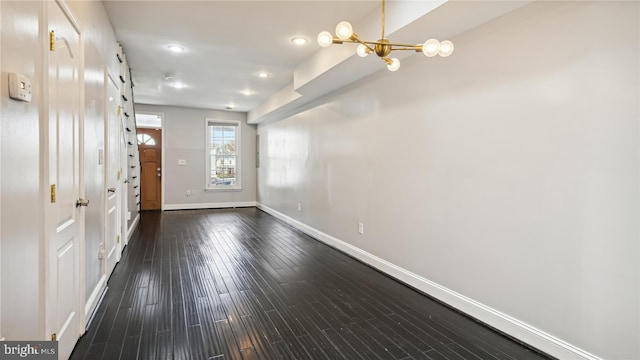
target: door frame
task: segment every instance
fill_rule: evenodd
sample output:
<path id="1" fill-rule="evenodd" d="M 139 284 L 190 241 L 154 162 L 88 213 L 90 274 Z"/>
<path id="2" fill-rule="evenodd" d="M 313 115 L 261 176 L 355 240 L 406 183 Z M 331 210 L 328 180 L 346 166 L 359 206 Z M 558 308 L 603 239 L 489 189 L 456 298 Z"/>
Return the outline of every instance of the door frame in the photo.
<path id="1" fill-rule="evenodd" d="M 160 207 L 161 211 L 165 211 L 165 171 L 166 167 L 165 158 L 165 112 L 157 112 L 141 110 L 136 111 L 136 115 L 141 114 L 153 115 L 158 116 L 161 120 L 161 167 L 162 171 L 161 182 L 161 205 Z M 141 128 L 146 128 L 155 129 L 155 127 L 138 126 L 136 121 L 136 129 Z M 135 140 L 137 141 L 137 137 Z"/>
<path id="2" fill-rule="evenodd" d="M 103 191 L 104 201 L 104 228 L 103 232 L 105 236 L 103 248 L 103 272 L 107 280 L 115 268 L 121 257 L 123 245 L 121 240 L 115 244 L 115 263 L 113 269 L 109 269 L 109 250 L 107 247 L 110 231 L 109 227 L 112 226 L 115 231 L 112 235 L 121 237 L 121 217 L 122 213 L 121 208 L 121 185 L 123 176 L 122 172 L 121 153 L 120 147 L 122 135 L 122 118 L 121 113 L 123 108 L 120 100 L 121 90 L 116 76 L 113 76 L 107 67 L 105 70 L 105 107 L 104 130 L 105 158 L 104 187 Z M 117 171 L 121 174 L 115 183 L 115 224 L 110 224 L 109 217 L 109 196 L 108 189 L 110 185 L 109 181 L 111 174 L 109 174 L 112 160 L 116 162 Z M 112 84 L 117 91 L 117 96 L 114 100 L 118 108 L 114 124 L 117 129 L 111 129 L 110 90 Z M 111 143 L 110 138 L 112 130 L 116 135 L 114 142 L 116 150 L 110 148 Z M 112 159 L 112 154 L 115 154 Z"/>
<path id="3" fill-rule="evenodd" d="M 81 269 L 82 267 L 81 287 L 80 291 L 83 295 L 83 304 L 84 310 L 82 319 L 84 330 L 87 327 L 95 311 L 98 307 L 101 297 L 106 290 L 107 284 L 107 278 L 103 270 L 101 274 L 100 278 L 93 289 L 90 296 L 86 298 L 86 292 L 87 288 L 86 279 L 87 258 L 86 253 L 86 233 L 87 229 L 86 210 L 83 224 L 85 237 L 81 251 Z M 84 115 L 86 98 L 84 76 L 83 75 L 82 96 L 82 104 L 81 108 L 83 112 L 82 123 L 81 129 L 82 133 L 81 139 L 82 143 L 80 147 L 82 161 L 81 170 L 84 178 L 86 157 L 85 148 L 85 140 L 86 120 Z M 107 79 L 108 65 L 101 59 L 101 70 L 103 74 L 101 83 L 103 100 L 106 96 L 107 89 L 106 84 Z M 102 148 L 98 150 L 104 167 L 105 152 L 104 135 L 104 115 L 99 125 L 103 128 L 102 144 Z M 106 234 L 105 233 L 104 218 L 98 228 L 102 236 L 102 243 L 104 243 Z M 106 201 L 106 190 L 102 189 L 100 195 L 103 208 Z M 83 43 L 83 74 L 86 67 L 85 61 L 86 51 Z M 102 178 L 102 188 L 106 188 L 104 181 L 105 177 L 103 173 Z M 98 209 L 100 216 L 104 213 L 104 209 Z M 98 50 L 92 45 L 94 53 L 99 54 Z M 83 183 L 83 190 L 86 196 L 86 188 Z M 106 104 L 102 104 L 105 112 L 106 110 Z M 85 177 L 82 182 L 86 181 Z M 103 264 L 100 268 L 104 268 Z"/>

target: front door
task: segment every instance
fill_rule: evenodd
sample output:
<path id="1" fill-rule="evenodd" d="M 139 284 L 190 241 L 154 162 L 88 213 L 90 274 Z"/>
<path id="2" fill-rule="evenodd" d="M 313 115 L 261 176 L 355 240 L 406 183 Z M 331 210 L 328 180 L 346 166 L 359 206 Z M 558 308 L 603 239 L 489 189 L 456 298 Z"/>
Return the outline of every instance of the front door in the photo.
<path id="1" fill-rule="evenodd" d="M 105 272 L 108 278 L 120 257 L 121 252 L 120 227 L 120 191 L 121 167 L 120 163 L 121 159 L 120 154 L 121 138 L 121 120 L 120 91 L 113 79 L 109 76 L 108 85 L 108 97 L 106 127 L 106 142 L 107 146 L 106 173 L 106 214 L 106 234 L 105 245 L 106 267 Z"/>
<path id="2" fill-rule="evenodd" d="M 80 144 L 79 117 L 79 78 L 78 74 L 80 57 L 79 48 L 79 33 L 57 2 L 47 2 L 49 9 L 49 31 L 53 45 L 48 53 L 49 106 L 48 149 L 49 156 L 48 169 L 50 187 L 46 202 L 50 205 L 46 208 L 47 224 L 48 273 L 47 280 L 47 328 L 59 343 L 59 359 L 68 358 L 81 332 L 80 321 L 83 297 L 80 291 L 81 272 L 79 257 L 79 251 L 83 243 L 84 202 L 81 198 Z"/>
<path id="3" fill-rule="evenodd" d="M 157 210 L 161 209 L 161 178 L 162 174 L 161 163 L 161 129 L 156 129 L 137 128 L 138 143 L 141 166 L 141 210 Z"/>

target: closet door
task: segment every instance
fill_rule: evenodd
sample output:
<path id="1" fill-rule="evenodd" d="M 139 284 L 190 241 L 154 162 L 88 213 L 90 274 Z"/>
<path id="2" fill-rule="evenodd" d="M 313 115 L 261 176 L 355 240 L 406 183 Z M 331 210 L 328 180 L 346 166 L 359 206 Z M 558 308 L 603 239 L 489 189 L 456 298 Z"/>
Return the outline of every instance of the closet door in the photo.
<path id="1" fill-rule="evenodd" d="M 84 239 L 84 208 L 89 205 L 81 196 L 80 188 L 82 173 L 79 166 L 80 162 L 79 102 L 80 98 L 79 67 L 80 53 L 79 32 L 58 2 L 48 1 L 50 48 L 48 52 L 49 111 L 48 146 L 48 163 L 49 185 L 48 204 L 46 208 L 48 269 L 47 286 L 47 327 L 51 333 L 51 337 L 59 342 L 59 358 L 64 359 L 69 357 L 80 334 L 80 320 L 82 309 L 83 295 L 80 289 L 80 252 Z"/>

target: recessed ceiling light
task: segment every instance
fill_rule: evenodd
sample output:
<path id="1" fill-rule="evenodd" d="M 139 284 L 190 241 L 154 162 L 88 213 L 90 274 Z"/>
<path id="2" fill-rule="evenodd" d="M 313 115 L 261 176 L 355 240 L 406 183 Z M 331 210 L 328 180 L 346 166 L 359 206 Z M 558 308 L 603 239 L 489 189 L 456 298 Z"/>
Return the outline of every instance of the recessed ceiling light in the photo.
<path id="1" fill-rule="evenodd" d="M 249 89 L 245 89 L 245 90 L 240 91 L 240 93 L 246 96 L 249 96 L 254 94 L 254 92 L 253 91 Z"/>
<path id="2" fill-rule="evenodd" d="M 187 87 L 186 86 L 186 85 L 182 83 L 177 82 L 176 83 L 172 83 L 169 85 L 175 88 L 180 89 Z"/>
<path id="3" fill-rule="evenodd" d="M 300 46 L 307 44 L 309 42 L 308 38 L 307 38 L 303 36 L 295 36 L 291 38 L 290 37 L 290 42 L 295 45 Z"/>
<path id="4" fill-rule="evenodd" d="M 267 72 L 263 71 L 257 73 L 257 76 L 261 78 L 266 78 L 271 76 L 272 75 Z"/>
<path id="5" fill-rule="evenodd" d="M 185 51 L 186 50 L 182 47 L 177 45 L 170 45 L 166 47 L 173 52 L 180 53 Z"/>

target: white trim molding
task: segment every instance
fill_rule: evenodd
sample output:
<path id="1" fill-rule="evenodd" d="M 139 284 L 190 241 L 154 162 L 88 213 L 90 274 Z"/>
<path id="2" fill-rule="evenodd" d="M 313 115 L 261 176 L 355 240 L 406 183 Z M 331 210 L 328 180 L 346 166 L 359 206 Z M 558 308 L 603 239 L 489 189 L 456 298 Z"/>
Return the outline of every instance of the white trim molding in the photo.
<path id="1" fill-rule="evenodd" d="M 260 203 L 256 203 L 256 207 L 277 218 L 312 237 L 355 258 L 412 287 L 506 334 L 548 354 L 561 359 L 603 360 L 602 358 L 583 350 L 537 328 L 465 296 L 376 256 L 348 243 L 316 229 Z"/>
<path id="2" fill-rule="evenodd" d="M 106 290 L 107 275 L 103 274 L 92 292 L 91 296 L 87 300 L 85 306 L 85 310 L 84 314 L 86 323 L 82 326 L 87 326 L 93 313 L 97 308 L 103 295 Z"/>
<path id="3" fill-rule="evenodd" d="M 95 305 L 90 309 L 89 307 L 85 307 L 85 334 L 91 325 L 92 321 L 94 320 L 98 310 L 108 290 L 108 286 L 106 286 L 106 282 L 104 282 L 104 285 L 99 293 L 93 292 L 92 297 L 96 294 L 99 294 L 99 297 L 95 301 Z M 104 275 L 103 278 L 107 278 Z M 96 291 L 98 288 L 96 286 Z M 102 283 L 102 278 L 101 281 Z"/>
<path id="4" fill-rule="evenodd" d="M 201 203 L 179 204 L 166 204 L 163 210 L 180 210 L 203 209 L 231 208 L 248 207 L 256 207 L 257 203 L 254 201 L 249 201 L 245 202 L 236 202 L 214 203 Z"/>
<path id="5" fill-rule="evenodd" d="M 133 234 L 134 233 L 140 219 L 140 213 L 139 210 L 136 216 L 132 222 L 130 227 L 128 228 L 127 235 L 127 243 L 129 242 Z"/>

